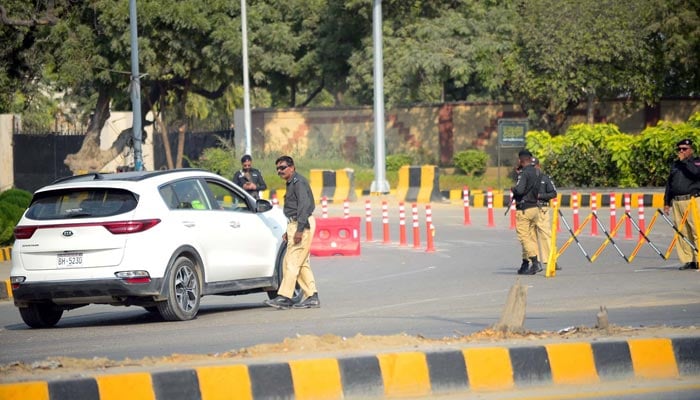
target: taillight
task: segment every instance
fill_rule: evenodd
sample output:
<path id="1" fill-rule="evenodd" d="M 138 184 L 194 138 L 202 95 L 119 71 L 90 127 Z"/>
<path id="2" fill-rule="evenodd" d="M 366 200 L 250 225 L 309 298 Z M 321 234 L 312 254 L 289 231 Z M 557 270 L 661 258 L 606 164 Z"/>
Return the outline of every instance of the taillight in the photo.
<path id="1" fill-rule="evenodd" d="M 37 228 L 36 226 L 16 226 L 14 230 L 14 235 L 15 239 L 28 239 L 32 237 Z"/>
<path id="2" fill-rule="evenodd" d="M 102 224 L 110 233 L 115 234 L 125 234 L 142 232 L 147 230 L 158 224 L 162 220 L 158 219 L 151 219 L 147 220 L 121 221 L 104 223 Z"/>

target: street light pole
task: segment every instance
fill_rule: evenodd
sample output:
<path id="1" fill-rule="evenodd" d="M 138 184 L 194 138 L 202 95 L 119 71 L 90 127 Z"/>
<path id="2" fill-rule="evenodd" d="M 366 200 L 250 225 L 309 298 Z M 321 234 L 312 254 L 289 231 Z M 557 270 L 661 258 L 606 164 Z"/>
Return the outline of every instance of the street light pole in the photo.
<path id="1" fill-rule="evenodd" d="M 131 53 L 131 89 L 132 111 L 132 124 L 134 157 L 134 169 L 139 172 L 143 169 L 142 146 L 142 128 L 141 109 L 140 86 L 139 67 L 137 23 L 136 0 L 130 0 L 129 6 L 130 16 L 130 31 Z"/>
<path id="2" fill-rule="evenodd" d="M 385 137 L 384 130 L 385 126 L 384 109 L 383 78 L 382 24 L 382 15 L 381 0 L 373 0 L 373 35 L 374 57 L 374 130 L 375 134 L 374 169 L 375 179 L 371 184 L 370 193 L 382 194 L 389 193 L 389 185 L 385 177 L 386 164 L 385 161 Z"/>
<path id="3" fill-rule="evenodd" d="M 251 115 L 249 89 L 248 62 L 247 19 L 246 4 L 246 0 L 241 0 L 241 13 L 242 45 L 243 67 L 244 97 L 244 119 L 245 141 L 245 154 L 252 155 L 252 147 L 251 143 L 252 139 L 251 128 Z"/>

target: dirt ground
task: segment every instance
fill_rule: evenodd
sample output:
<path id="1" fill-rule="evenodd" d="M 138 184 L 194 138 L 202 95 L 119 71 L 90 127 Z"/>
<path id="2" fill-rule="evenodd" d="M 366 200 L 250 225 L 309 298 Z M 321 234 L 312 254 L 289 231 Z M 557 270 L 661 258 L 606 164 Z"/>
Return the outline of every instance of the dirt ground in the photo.
<path id="1" fill-rule="evenodd" d="M 70 376 L 82 376 L 135 371 L 147 369 L 162 368 L 243 362 L 267 359 L 282 360 L 326 356 L 339 357 L 360 354 L 417 350 L 424 351 L 471 346 L 509 346 L 513 345 L 528 346 L 539 345 L 547 343 L 638 338 L 647 338 L 685 336 L 697 336 L 700 332 L 697 327 L 626 327 L 610 326 L 607 330 L 584 327 L 571 327 L 558 331 L 524 332 L 520 333 L 506 332 L 488 329 L 468 335 L 456 333 L 454 337 L 435 339 L 403 334 L 387 336 L 367 336 L 360 334 L 353 337 L 301 335 L 286 339 L 280 343 L 262 344 L 221 353 L 197 355 L 174 354 L 166 357 L 136 359 L 112 360 L 104 358 L 82 359 L 62 357 L 56 357 L 28 364 L 20 362 L 0 365 L 0 382 L 8 382 L 64 378 Z"/>

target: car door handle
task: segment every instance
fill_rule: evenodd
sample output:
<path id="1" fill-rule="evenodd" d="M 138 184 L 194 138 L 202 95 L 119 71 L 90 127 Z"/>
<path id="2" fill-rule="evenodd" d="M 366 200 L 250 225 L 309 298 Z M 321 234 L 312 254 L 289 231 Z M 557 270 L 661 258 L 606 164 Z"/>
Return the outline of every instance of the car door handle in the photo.
<path id="1" fill-rule="evenodd" d="M 196 226 L 196 223 L 192 221 L 182 221 L 183 225 L 190 228 Z"/>
<path id="2" fill-rule="evenodd" d="M 240 222 L 238 221 L 230 221 L 229 224 L 232 228 L 240 228 Z"/>

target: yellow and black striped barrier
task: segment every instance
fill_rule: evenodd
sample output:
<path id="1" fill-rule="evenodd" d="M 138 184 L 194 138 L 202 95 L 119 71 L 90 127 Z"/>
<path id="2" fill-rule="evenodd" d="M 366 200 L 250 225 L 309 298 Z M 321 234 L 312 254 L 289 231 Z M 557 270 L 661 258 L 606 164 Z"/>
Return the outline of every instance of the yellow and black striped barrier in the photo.
<path id="1" fill-rule="evenodd" d="M 12 248 L 13 247 L 10 246 L 6 247 L 0 247 L 0 262 L 6 261 L 10 261 L 11 259 L 11 254 Z"/>
<path id="2" fill-rule="evenodd" d="M 146 372 L 115 373 L 54 379 L 4 383 L 0 385 L 0 398 L 7 400 L 38 400 L 60 398 L 80 400 L 122 399 L 126 398 L 182 400 L 217 398 L 245 398 L 249 399 L 288 398 L 322 399 L 333 398 L 382 398 L 402 396 L 428 396 L 446 393 L 473 393 L 562 385 L 592 385 L 612 381 L 629 382 L 634 380 L 671 379 L 700 375 L 700 337 L 675 337 L 671 338 L 637 338 L 620 341 L 551 343 L 526 347 L 471 347 L 451 350 L 398 352 L 336 358 L 300 359 L 283 362 L 240 364 L 217 364 Z"/>
<path id="3" fill-rule="evenodd" d="M 314 169 L 310 170 L 309 182 L 315 199 L 318 203 L 324 195 L 330 203 L 341 203 L 346 200 L 351 201 L 356 201 L 357 197 L 354 186 L 354 170 L 347 168 L 338 170 L 328 170 Z"/>
<path id="4" fill-rule="evenodd" d="M 404 165 L 399 169 L 398 180 L 396 191 L 396 195 L 399 200 L 413 202 L 425 203 L 442 200 L 442 195 L 439 189 L 439 168 L 433 165 L 415 166 Z"/>

